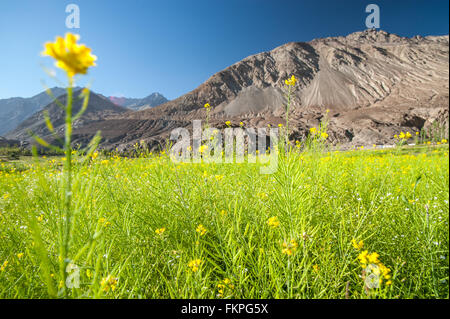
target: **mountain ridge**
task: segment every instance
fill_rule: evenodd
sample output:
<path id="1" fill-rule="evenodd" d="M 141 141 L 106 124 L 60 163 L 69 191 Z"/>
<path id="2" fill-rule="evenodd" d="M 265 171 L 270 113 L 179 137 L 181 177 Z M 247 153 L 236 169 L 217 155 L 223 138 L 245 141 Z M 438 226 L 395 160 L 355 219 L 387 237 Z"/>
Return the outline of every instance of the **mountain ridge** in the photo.
<path id="1" fill-rule="evenodd" d="M 20 97 L 13 97 L 5 99 L 0 99 L 0 136 L 4 135 L 13 130 L 21 123 L 37 112 L 41 110 L 46 106 L 53 101 L 53 98 L 47 94 L 46 90 L 28 98 Z M 133 99 L 124 98 L 124 99 L 133 100 L 132 105 L 122 105 L 115 103 L 120 106 L 125 106 L 132 110 L 139 110 L 159 105 L 168 101 L 161 93 L 155 92 L 143 98 Z M 66 88 L 54 87 L 50 89 L 56 98 L 62 95 L 66 94 Z M 114 100 L 114 97 L 106 97 L 99 93 L 98 95 L 110 100 Z M 74 90 L 79 90 L 81 87 L 74 87 Z"/>
<path id="2" fill-rule="evenodd" d="M 290 42 L 268 51 L 249 56 L 216 73 L 195 89 L 173 100 L 152 108 L 113 115 L 109 118 L 78 127 L 74 132 L 85 137 L 94 134 L 98 128 L 108 129 L 101 144 L 102 148 L 125 150 L 131 148 L 139 141 L 144 141 L 151 146 L 163 144 L 174 127 L 189 127 L 193 119 L 205 119 L 206 114 L 203 105 L 209 102 L 213 107 L 210 114 L 210 124 L 220 128 L 225 126 L 224 122 L 230 120 L 235 127 L 242 121 L 245 126 L 261 127 L 283 123 L 285 115 L 284 106 L 286 102 L 283 92 L 284 80 L 293 75 L 298 79 L 290 115 L 290 139 L 302 139 L 308 134 L 309 128 L 316 126 L 329 109 L 329 139 L 332 144 L 349 146 L 393 143 L 393 136 L 401 130 L 416 132 L 437 120 L 445 122 L 448 128 L 448 78 L 449 36 L 403 37 L 383 31 L 370 29 L 343 36 L 315 39 L 309 42 Z"/>
<path id="3" fill-rule="evenodd" d="M 44 112 L 48 112 L 49 117 L 52 124 L 57 135 L 62 136 L 64 132 L 65 118 L 64 112 L 55 101 L 53 101 L 24 121 L 12 131 L 4 135 L 4 138 L 32 142 L 30 132 L 44 138 L 50 139 L 49 143 L 54 139 L 45 122 Z M 106 119 L 111 116 L 130 111 L 123 107 L 116 105 L 92 91 L 90 93 L 88 105 L 85 112 L 82 117 L 73 123 L 74 129 L 89 123 Z M 82 89 L 73 91 L 73 102 L 72 106 L 73 114 L 75 114 L 82 108 L 82 98 L 80 97 Z M 67 99 L 67 94 L 63 94 L 58 99 L 60 103 L 65 104 Z"/>

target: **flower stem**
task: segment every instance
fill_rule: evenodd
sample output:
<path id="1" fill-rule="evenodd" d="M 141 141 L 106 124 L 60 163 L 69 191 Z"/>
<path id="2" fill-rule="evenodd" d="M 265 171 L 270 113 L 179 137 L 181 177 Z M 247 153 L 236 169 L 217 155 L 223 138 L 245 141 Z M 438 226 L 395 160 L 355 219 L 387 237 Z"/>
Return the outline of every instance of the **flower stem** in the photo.
<path id="1" fill-rule="evenodd" d="M 64 203 L 63 234 L 62 252 L 61 256 L 60 265 L 63 268 L 59 271 L 63 271 L 63 295 L 65 295 L 65 284 L 67 277 L 66 268 L 68 264 L 68 256 L 70 237 L 72 216 L 71 212 L 72 190 L 72 151 L 71 147 L 72 127 L 72 112 L 73 90 L 73 77 L 69 77 L 69 85 L 67 89 L 67 98 L 65 122 L 65 137 L 64 150 L 66 159 L 64 165 L 64 174 L 65 178 L 64 191 Z"/>

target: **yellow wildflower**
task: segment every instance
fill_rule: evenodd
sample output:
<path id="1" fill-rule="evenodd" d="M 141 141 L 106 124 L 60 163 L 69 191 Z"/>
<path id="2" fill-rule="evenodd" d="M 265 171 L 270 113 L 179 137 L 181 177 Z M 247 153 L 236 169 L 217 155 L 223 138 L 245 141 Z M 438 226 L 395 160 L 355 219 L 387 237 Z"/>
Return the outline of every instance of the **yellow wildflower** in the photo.
<path id="1" fill-rule="evenodd" d="M 364 244 L 364 243 L 361 239 L 358 243 L 355 239 L 351 239 L 353 240 L 351 241 L 354 248 L 359 250 L 363 248 Z"/>
<path id="2" fill-rule="evenodd" d="M 104 218 L 101 218 L 100 217 L 99 222 L 103 227 L 106 227 L 112 224 L 109 222 Z"/>
<path id="3" fill-rule="evenodd" d="M 321 135 L 321 136 L 323 139 L 327 139 L 328 138 L 328 134 L 326 132 L 322 132 Z"/>
<path id="4" fill-rule="evenodd" d="M 189 269 L 190 268 L 192 272 L 197 272 L 202 264 L 203 264 L 203 261 L 200 259 L 193 259 L 195 260 L 191 260 L 188 264 Z"/>
<path id="5" fill-rule="evenodd" d="M 368 251 L 366 250 L 362 252 L 358 255 L 357 259 L 358 258 L 364 269 L 367 263 L 367 259 Z"/>
<path id="6" fill-rule="evenodd" d="M 225 290 L 229 289 L 230 290 L 234 289 L 234 286 L 229 278 L 225 278 L 225 279 L 217 284 L 218 291 L 219 295 L 219 297 L 223 297 L 224 295 Z"/>
<path id="7" fill-rule="evenodd" d="M 297 80 L 293 74 L 290 79 L 285 80 L 285 84 L 289 86 L 295 86 Z"/>
<path id="8" fill-rule="evenodd" d="M 155 232 L 157 235 L 161 235 L 165 232 L 166 228 L 164 227 L 158 229 L 156 229 Z"/>
<path id="9" fill-rule="evenodd" d="M 379 262 L 378 258 L 379 256 L 379 254 L 375 252 L 372 253 L 367 256 L 367 259 L 370 264 L 371 263 L 375 263 L 375 264 Z"/>
<path id="10" fill-rule="evenodd" d="M 288 243 L 284 242 L 283 245 L 282 253 L 287 255 L 289 256 L 293 255 L 293 254 L 296 250 L 298 246 L 298 243 L 293 239 Z"/>
<path id="11" fill-rule="evenodd" d="M 196 232 L 200 234 L 200 236 L 202 236 L 206 234 L 207 230 L 201 223 L 196 229 Z"/>
<path id="12" fill-rule="evenodd" d="M 279 220 L 278 220 L 277 216 L 273 216 L 268 219 L 267 223 L 270 227 L 275 228 L 279 226 L 280 224 Z"/>
<path id="13" fill-rule="evenodd" d="M 6 266 L 7 268 L 8 262 L 6 259 L 0 268 L 0 271 L 3 271 L 1 272 L 5 271 Z"/>
<path id="14" fill-rule="evenodd" d="M 227 126 L 231 126 L 231 122 L 230 121 L 226 121 L 225 123 Z"/>
<path id="15" fill-rule="evenodd" d="M 18 253 L 17 255 L 18 259 L 21 259 L 24 255 L 24 253 Z"/>
<path id="16" fill-rule="evenodd" d="M 104 292 L 108 292 L 109 290 L 114 291 L 116 288 L 118 281 L 118 279 L 108 275 L 107 277 L 103 278 L 102 277 L 101 284 L 102 289 Z"/>
<path id="17" fill-rule="evenodd" d="M 315 127 L 311 127 L 313 128 L 310 128 L 310 133 L 314 135 L 317 133 L 317 129 Z"/>
<path id="18" fill-rule="evenodd" d="M 95 66 L 96 56 L 91 54 L 91 49 L 82 44 L 76 44 L 80 36 L 66 32 L 65 38 L 57 37 L 54 43 L 48 41 L 44 46 L 44 50 L 41 55 L 53 57 L 56 60 L 55 65 L 60 68 L 66 71 L 70 78 L 77 74 L 86 74 L 88 67 Z"/>
<path id="19" fill-rule="evenodd" d="M 204 106 L 204 108 L 209 109 L 211 107 L 209 103 L 206 103 Z"/>

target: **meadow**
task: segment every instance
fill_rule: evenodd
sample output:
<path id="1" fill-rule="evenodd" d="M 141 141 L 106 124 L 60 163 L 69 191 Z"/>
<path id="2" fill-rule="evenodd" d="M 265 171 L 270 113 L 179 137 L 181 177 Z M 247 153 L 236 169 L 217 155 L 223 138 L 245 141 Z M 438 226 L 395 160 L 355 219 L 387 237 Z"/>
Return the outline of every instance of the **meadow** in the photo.
<path id="1" fill-rule="evenodd" d="M 399 132 L 396 147 L 388 150 L 364 149 L 337 152 L 328 147 L 327 112 L 318 128 L 312 127 L 306 141 L 296 141 L 294 147 L 289 139 L 289 111 L 297 80 L 294 75 L 285 80 L 287 104 L 285 126 L 280 124 L 285 137 L 278 153 L 277 171 L 272 174 L 260 174 L 261 163 L 176 163 L 169 155 L 169 148 L 155 154 L 137 144 L 133 156 L 100 153 L 96 150 L 101 139 L 100 131 L 84 149 L 74 151 L 71 138 L 73 124 L 88 107 L 89 89 L 83 88 L 81 109 L 74 115 L 72 102 L 75 75 L 85 74 L 97 59 L 86 46 L 77 44 L 78 36 L 67 32 L 65 38 L 57 37 L 54 43 L 46 42 L 43 54 L 54 58 L 57 67 L 66 71 L 68 81 L 66 105 L 56 102 L 65 112 L 63 149 L 34 135 L 35 142 L 58 156 L 39 156 L 33 147 L 33 157 L 24 157 L 20 149 L 0 150 L 0 178 L 0 298 L 340 298 L 449 298 L 449 148 L 446 139 L 432 139 L 432 133 L 416 132 L 414 148 L 404 145 L 414 136 L 409 132 Z M 49 132 L 59 139 L 48 114 L 44 111 L 45 122 Z M 205 144 L 200 146 L 203 158 L 210 151 Z M 211 104 L 205 103 L 207 126 Z"/>
<path id="2" fill-rule="evenodd" d="M 448 298 L 449 284 L 449 150 L 448 145 L 425 145 L 420 147 L 398 147 L 390 150 L 312 151 L 296 151 L 280 157 L 277 173 L 267 175 L 259 174 L 259 164 L 197 164 L 175 163 L 164 153 L 141 152 L 137 157 L 104 156 L 94 153 L 87 160 L 73 152 L 71 234 L 67 244 L 67 276 L 62 268 L 61 245 L 65 240 L 61 228 L 65 219 L 63 166 L 66 157 L 22 157 L 18 160 L 0 164 L 0 298 L 351 298 Z"/>

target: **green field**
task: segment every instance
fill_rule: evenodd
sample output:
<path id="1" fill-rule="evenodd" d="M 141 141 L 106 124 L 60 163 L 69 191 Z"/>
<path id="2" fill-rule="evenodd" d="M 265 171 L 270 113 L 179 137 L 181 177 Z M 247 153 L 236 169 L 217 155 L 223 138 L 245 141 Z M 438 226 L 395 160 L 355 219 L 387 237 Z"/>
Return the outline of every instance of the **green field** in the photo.
<path id="1" fill-rule="evenodd" d="M 82 163 L 75 155 L 72 188 L 72 220 L 65 224 L 62 158 L 27 158 L 0 164 L 0 298 L 43 298 L 56 297 L 81 298 L 402 298 L 449 298 L 449 158 L 448 145 L 418 148 L 398 148 L 391 150 L 364 150 L 341 152 L 300 152 L 280 157 L 277 173 L 260 175 L 259 164 L 176 164 L 163 154 L 143 155 L 137 158 L 99 157 Z M 61 246 L 65 241 L 61 226 L 71 224 L 66 263 L 61 260 Z M 64 281 L 79 277 L 79 288 L 67 286 Z M 74 265 L 67 279 L 61 266 L 70 262 Z"/>

